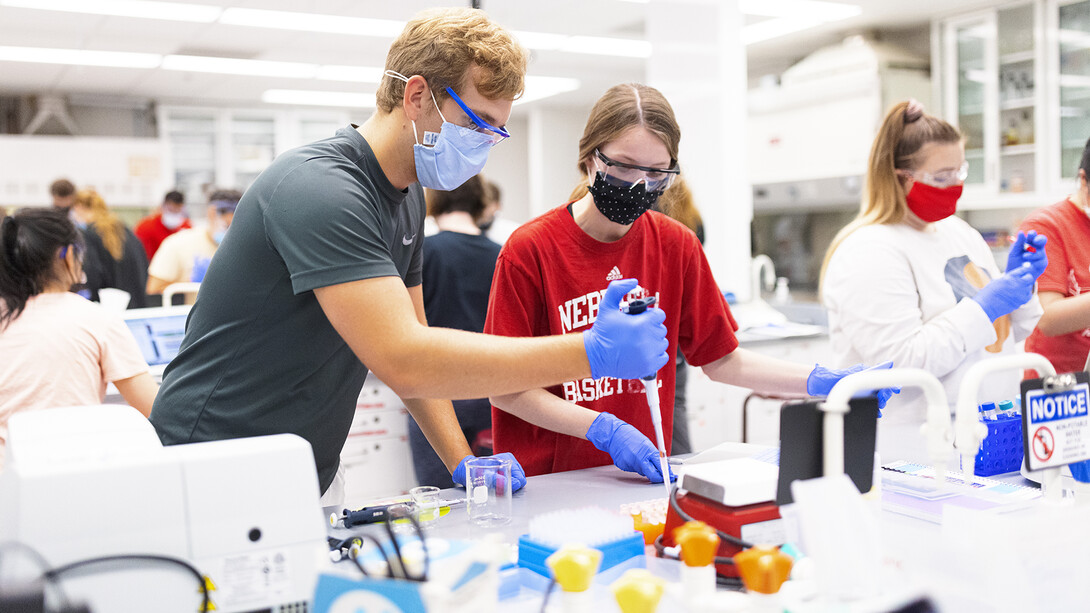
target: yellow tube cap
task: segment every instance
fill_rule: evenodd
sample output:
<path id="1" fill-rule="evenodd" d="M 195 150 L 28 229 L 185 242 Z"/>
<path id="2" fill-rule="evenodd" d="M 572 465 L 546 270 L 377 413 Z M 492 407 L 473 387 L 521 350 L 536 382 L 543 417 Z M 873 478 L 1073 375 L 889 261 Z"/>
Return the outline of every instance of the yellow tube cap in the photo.
<path id="1" fill-rule="evenodd" d="M 592 580 L 598 569 L 602 558 L 602 552 L 596 549 L 590 548 L 580 544 L 574 545 L 569 544 L 562 547 L 547 558 L 546 563 L 552 571 L 557 583 L 566 592 L 584 592 L 590 587 Z"/>
<path id="2" fill-rule="evenodd" d="M 674 538 L 681 548 L 681 557 L 686 566 L 695 567 L 707 566 L 713 563 L 717 552 L 720 540 L 714 529 L 703 522 L 694 520 L 687 522 L 674 530 Z"/>
<path id="3" fill-rule="evenodd" d="M 622 613 L 654 613 L 664 592 L 664 581 L 645 569 L 630 569 L 610 586 Z"/>
<path id="4" fill-rule="evenodd" d="M 749 591 L 767 594 L 777 593 L 784 582 L 788 579 L 794 562 L 791 557 L 774 546 L 758 545 L 734 555 L 734 561 L 745 586 Z"/>

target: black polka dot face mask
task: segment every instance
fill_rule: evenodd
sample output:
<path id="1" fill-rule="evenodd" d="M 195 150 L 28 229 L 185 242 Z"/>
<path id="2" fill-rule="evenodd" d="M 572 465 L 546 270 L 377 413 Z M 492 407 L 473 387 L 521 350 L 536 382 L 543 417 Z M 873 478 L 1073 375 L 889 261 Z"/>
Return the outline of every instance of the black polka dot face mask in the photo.
<path id="1" fill-rule="evenodd" d="M 623 187 L 612 185 L 606 181 L 604 172 L 598 171 L 595 180 L 588 188 L 597 209 L 608 219 L 612 222 L 623 225 L 629 225 L 633 223 L 645 212 L 654 206 L 663 191 L 648 191 L 642 182 L 630 187 Z"/>

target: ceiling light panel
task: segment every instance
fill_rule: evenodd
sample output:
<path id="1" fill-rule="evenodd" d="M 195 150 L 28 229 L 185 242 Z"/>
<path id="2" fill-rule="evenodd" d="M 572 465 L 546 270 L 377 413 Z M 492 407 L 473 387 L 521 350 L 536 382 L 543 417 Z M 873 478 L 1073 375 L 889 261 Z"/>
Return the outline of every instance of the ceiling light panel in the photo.
<path id="1" fill-rule="evenodd" d="M 273 77 L 294 78 L 313 78 L 317 75 L 319 67 L 315 64 L 255 60 L 202 56 L 178 55 L 169 55 L 163 58 L 161 67 L 167 70 Z"/>
<path id="2" fill-rule="evenodd" d="M 652 49 L 651 43 L 645 40 L 612 38 L 585 36 L 572 36 L 562 43 L 558 50 L 576 53 L 641 58 L 650 57 Z"/>
<path id="3" fill-rule="evenodd" d="M 739 7 L 743 14 L 770 17 L 782 17 L 803 20 L 810 20 L 822 23 L 849 18 L 860 14 L 862 10 L 859 5 L 813 0 L 741 0 Z"/>
<path id="4" fill-rule="evenodd" d="M 48 48 L 0 46 L 0 61 L 40 63 L 129 68 L 157 68 L 163 58 L 158 54 L 123 52 Z"/>
<path id="5" fill-rule="evenodd" d="M 553 77 L 527 75 L 526 79 L 525 90 L 520 98 L 514 104 L 522 104 L 546 98 L 563 93 L 578 90 L 581 84 L 579 80 L 573 78 Z"/>
<path id="6" fill-rule="evenodd" d="M 383 69 L 378 67 L 355 66 L 339 65 L 323 65 L 318 68 L 316 78 L 322 80 L 353 82 L 364 83 L 379 83 L 383 76 Z"/>
<path id="7" fill-rule="evenodd" d="M 269 89 L 262 94 L 262 101 L 268 103 L 313 106 L 325 106 L 357 108 L 372 108 L 376 106 L 376 98 L 374 94 L 346 92 L 306 90 Z"/>
<path id="8" fill-rule="evenodd" d="M 205 5 L 144 0 L 0 0 L 0 6 L 77 13 L 190 22 L 209 23 L 216 21 L 223 11 L 222 7 Z"/>
<path id="9" fill-rule="evenodd" d="M 396 38 L 404 28 L 406 22 L 401 21 L 340 16 L 336 15 L 240 8 L 226 8 L 219 18 L 219 23 L 252 27 L 369 36 Z"/>

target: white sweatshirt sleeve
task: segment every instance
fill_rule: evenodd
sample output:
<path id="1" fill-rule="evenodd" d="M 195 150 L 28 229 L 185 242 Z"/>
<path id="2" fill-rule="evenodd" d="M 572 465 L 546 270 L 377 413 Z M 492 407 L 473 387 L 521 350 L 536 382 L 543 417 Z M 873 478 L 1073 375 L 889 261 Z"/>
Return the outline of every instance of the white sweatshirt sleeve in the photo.
<path id="1" fill-rule="evenodd" d="M 919 367 L 941 378 L 958 367 L 968 355 L 996 342 L 996 331 L 988 317 L 976 302 L 967 297 L 925 323 L 920 306 L 920 287 L 927 291 L 934 283 L 917 283 L 905 249 L 883 235 L 875 237 L 874 233 L 856 232 L 840 245 L 829 264 L 824 284 L 823 297 L 830 312 L 831 323 L 835 322 L 832 334 L 843 334 L 864 363 L 873 364 L 892 359 L 895 367 Z"/>

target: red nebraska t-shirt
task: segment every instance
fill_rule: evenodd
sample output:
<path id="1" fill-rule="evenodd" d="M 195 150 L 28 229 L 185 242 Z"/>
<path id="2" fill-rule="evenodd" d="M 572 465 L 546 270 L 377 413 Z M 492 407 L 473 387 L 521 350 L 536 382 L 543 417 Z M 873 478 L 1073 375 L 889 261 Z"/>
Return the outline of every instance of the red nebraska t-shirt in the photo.
<path id="1" fill-rule="evenodd" d="M 1090 289 L 1090 217 L 1075 204 L 1066 200 L 1033 212 L 1022 223 L 1019 230 L 1025 232 L 1032 230 L 1047 237 L 1046 253 L 1048 258 L 1048 267 L 1038 280 L 1038 292 L 1057 292 L 1066 297 L 1076 296 Z M 1046 356 L 1059 373 L 1079 371 L 1083 369 L 1090 349 L 1090 328 L 1054 337 L 1048 337 L 1042 334 L 1038 328 L 1026 339 L 1025 350 Z"/>
<path id="2" fill-rule="evenodd" d="M 505 244 L 496 265 L 484 332 L 513 337 L 541 336 L 586 331 L 595 321 L 599 303 L 610 280 L 636 277 L 641 286 L 626 297 L 658 296 L 658 307 L 664 310 L 671 358 L 680 349 L 690 364 L 700 367 L 725 356 L 739 346 L 733 332 L 738 328 L 714 279 L 700 243 L 687 227 L 653 210 L 641 215 L 622 239 L 608 244 L 595 240 L 578 227 L 566 205 L 549 211 L 516 230 Z M 610 464 L 611 458 L 588 441 L 539 428 L 493 406 L 492 413 L 495 452 L 512 452 L 529 476 Z M 641 380 L 594 379 L 589 378 L 548 388 L 551 393 L 594 411 L 610 413 L 632 425 L 654 442 L 656 438 Z M 675 369 L 672 361 L 658 372 L 660 402 L 666 449 L 671 447 Z"/>

